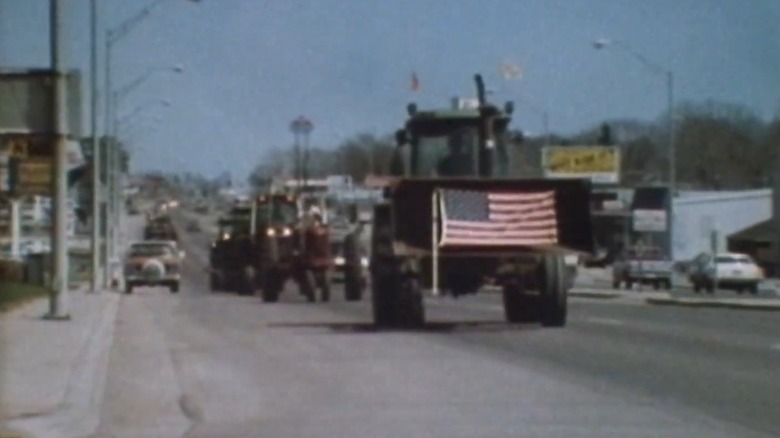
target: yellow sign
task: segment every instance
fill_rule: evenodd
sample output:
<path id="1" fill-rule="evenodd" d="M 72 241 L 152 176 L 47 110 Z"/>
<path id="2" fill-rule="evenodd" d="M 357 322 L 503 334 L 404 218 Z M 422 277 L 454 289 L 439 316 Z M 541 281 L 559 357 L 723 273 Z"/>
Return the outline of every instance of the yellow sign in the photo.
<path id="1" fill-rule="evenodd" d="M 19 163 L 18 172 L 18 191 L 23 194 L 50 195 L 52 190 L 52 161 L 47 159 L 27 159 Z"/>
<path id="2" fill-rule="evenodd" d="M 546 176 L 554 178 L 582 178 L 591 179 L 595 182 L 608 183 L 617 183 L 619 179 L 620 163 L 620 155 L 618 147 L 606 146 L 555 146 L 544 149 L 544 167 Z"/>

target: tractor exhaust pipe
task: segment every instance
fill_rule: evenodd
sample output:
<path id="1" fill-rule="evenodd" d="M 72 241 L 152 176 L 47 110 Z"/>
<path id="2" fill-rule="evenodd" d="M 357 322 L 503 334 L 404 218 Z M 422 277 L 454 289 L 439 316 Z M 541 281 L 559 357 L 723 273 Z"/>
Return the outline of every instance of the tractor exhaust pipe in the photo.
<path id="1" fill-rule="evenodd" d="M 476 74 L 474 77 L 477 89 L 477 96 L 479 104 L 481 108 L 486 105 L 485 88 L 484 82 L 481 74 Z"/>

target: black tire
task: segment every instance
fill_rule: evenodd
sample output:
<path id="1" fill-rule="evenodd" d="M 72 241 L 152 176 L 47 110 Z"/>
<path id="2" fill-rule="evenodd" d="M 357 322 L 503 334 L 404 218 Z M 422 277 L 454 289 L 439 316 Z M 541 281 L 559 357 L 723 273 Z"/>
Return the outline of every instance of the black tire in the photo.
<path id="1" fill-rule="evenodd" d="M 312 303 L 316 301 L 315 281 L 313 273 L 309 270 L 306 270 L 298 275 L 298 283 L 301 294 L 306 298 L 308 302 Z"/>
<path id="2" fill-rule="evenodd" d="M 179 288 L 180 286 L 178 282 L 171 284 L 169 287 L 170 292 L 175 294 L 179 292 Z"/>
<path id="3" fill-rule="evenodd" d="M 353 271 L 352 269 L 347 269 L 344 274 L 344 282 L 345 300 L 350 302 L 361 301 L 364 290 L 364 285 L 361 276 Z"/>
<path id="4" fill-rule="evenodd" d="M 702 287 L 700 283 L 696 281 L 693 281 L 692 284 L 694 293 L 698 293 L 697 294 L 701 292 Z"/>
<path id="5" fill-rule="evenodd" d="M 664 280 L 663 282 L 663 286 L 665 290 L 670 291 L 672 287 L 672 281 L 670 280 Z"/>
<path id="6" fill-rule="evenodd" d="M 266 272 L 264 278 L 264 282 L 261 295 L 262 301 L 265 303 L 277 303 L 283 285 L 280 277 L 281 276 L 274 272 Z"/>
<path id="7" fill-rule="evenodd" d="M 401 281 L 396 302 L 396 325 L 401 328 L 419 328 L 424 326 L 425 322 L 424 301 L 422 289 L 419 280 L 415 277 L 407 277 Z"/>
<path id="8" fill-rule="evenodd" d="M 540 322 L 539 296 L 535 296 L 525 295 L 521 287 L 516 284 L 507 284 L 503 286 L 502 294 L 504 310 L 506 321 L 510 323 L 525 323 Z"/>
<path id="9" fill-rule="evenodd" d="M 758 285 L 757 283 L 755 284 L 751 284 L 748 289 L 751 295 L 758 295 L 759 289 L 758 290 Z"/>
<path id="10" fill-rule="evenodd" d="M 710 294 L 714 294 L 715 290 L 715 287 L 714 282 L 710 281 L 708 281 L 705 286 L 705 288 L 706 292 Z"/>
<path id="11" fill-rule="evenodd" d="M 215 273 L 211 273 L 210 276 L 210 280 L 209 284 L 211 292 L 215 292 L 220 291 L 222 287 L 219 275 Z"/>
<path id="12" fill-rule="evenodd" d="M 125 291 L 124 289 L 125 294 L 132 294 L 134 285 L 130 283 L 126 283 L 125 286 Z"/>
<path id="13" fill-rule="evenodd" d="M 633 290 L 633 286 L 634 284 L 633 280 L 629 279 L 628 278 L 625 282 L 625 289 L 628 290 Z"/>
<path id="14" fill-rule="evenodd" d="M 254 269 L 250 267 L 246 267 L 243 271 L 240 280 L 238 291 L 239 294 L 245 296 L 251 296 L 255 294 L 256 286 L 256 281 Z"/>
<path id="15" fill-rule="evenodd" d="M 319 271 L 315 276 L 318 288 L 320 291 L 320 302 L 329 302 L 331 297 L 330 282 L 330 274 L 326 271 Z"/>
<path id="16" fill-rule="evenodd" d="M 616 279 L 613 279 L 612 285 L 613 289 L 617 290 L 620 289 L 621 284 L 620 280 Z"/>
<path id="17" fill-rule="evenodd" d="M 393 302 L 395 297 L 393 289 L 396 283 L 393 278 L 386 276 L 372 278 L 372 308 L 373 318 L 375 326 L 382 328 L 386 327 L 390 327 L 394 325 L 396 320 L 396 310 Z"/>
<path id="18" fill-rule="evenodd" d="M 562 256 L 552 255 L 544 256 L 542 263 L 542 270 L 543 274 L 540 284 L 540 317 L 541 322 L 544 327 L 565 327 L 567 319 L 567 311 L 568 291 L 566 287 L 565 268 L 565 263 Z"/>

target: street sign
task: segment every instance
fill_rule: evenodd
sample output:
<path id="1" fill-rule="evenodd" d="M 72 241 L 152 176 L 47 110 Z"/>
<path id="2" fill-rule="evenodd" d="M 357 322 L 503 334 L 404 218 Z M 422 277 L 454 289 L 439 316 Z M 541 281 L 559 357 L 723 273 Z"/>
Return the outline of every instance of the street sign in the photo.
<path id="1" fill-rule="evenodd" d="M 634 231 L 641 232 L 665 232 L 667 229 L 667 218 L 666 211 L 662 210 L 648 210 L 638 209 L 633 211 L 633 225 Z"/>

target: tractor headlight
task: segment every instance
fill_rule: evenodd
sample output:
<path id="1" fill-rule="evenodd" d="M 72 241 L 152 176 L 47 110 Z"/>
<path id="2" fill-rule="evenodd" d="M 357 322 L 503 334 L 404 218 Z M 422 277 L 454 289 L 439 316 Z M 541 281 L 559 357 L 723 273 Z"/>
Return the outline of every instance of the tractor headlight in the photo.
<path id="1" fill-rule="evenodd" d="M 228 233 L 223 233 L 222 236 L 222 240 L 226 240 L 230 239 L 231 235 Z"/>
<path id="2" fill-rule="evenodd" d="M 276 230 L 272 228 L 268 228 L 266 231 L 266 235 L 269 237 L 273 237 L 276 236 Z"/>
<path id="3" fill-rule="evenodd" d="M 287 237 L 291 236 L 292 235 L 292 231 L 290 228 L 286 227 L 282 229 L 282 236 Z"/>
<path id="4" fill-rule="evenodd" d="M 338 256 L 334 257 L 334 264 L 338 266 L 343 266 L 345 263 L 345 258 L 341 256 Z"/>
<path id="5" fill-rule="evenodd" d="M 368 257 L 361 257 L 361 266 L 365 268 L 369 267 L 369 261 Z"/>

